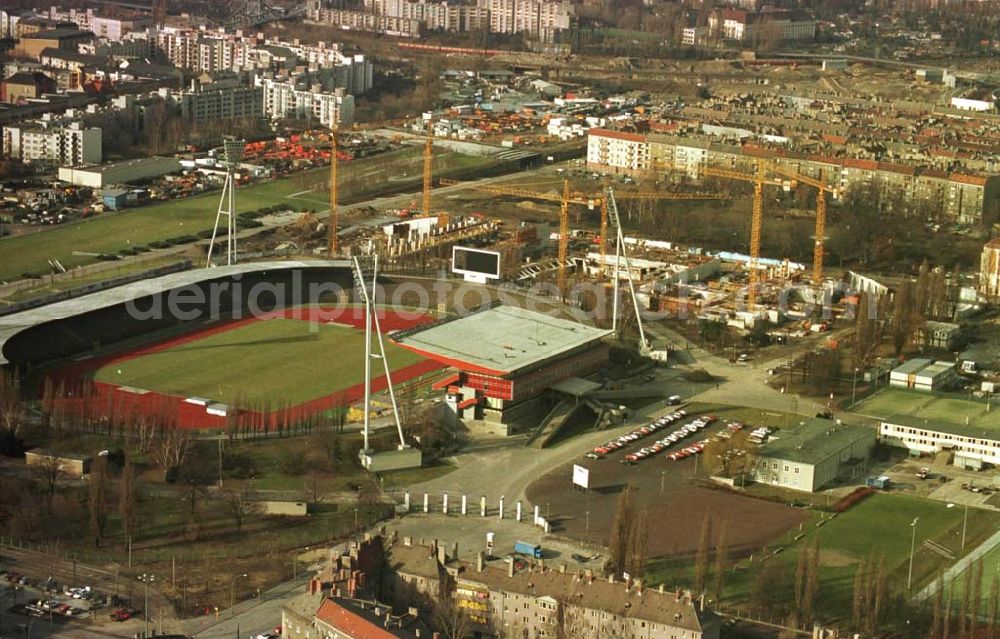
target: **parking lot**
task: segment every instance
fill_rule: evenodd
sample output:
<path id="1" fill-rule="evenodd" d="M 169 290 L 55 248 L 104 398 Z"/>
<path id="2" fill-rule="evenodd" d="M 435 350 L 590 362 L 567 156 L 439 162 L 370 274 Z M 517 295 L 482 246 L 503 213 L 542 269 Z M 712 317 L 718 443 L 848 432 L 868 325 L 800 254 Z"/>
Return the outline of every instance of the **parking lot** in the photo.
<path id="1" fill-rule="evenodd" d="M 646 510 L 648 526 L 648 552 L 650 556 L 691 555 L 697 548 L 699 534 L 706 512 L 713 517 L 715 535 L 726 521 L 728 543 L 733 554 L 752 552 L 809 517 L 805 512 L 782 504 L 745 497 L 729 490 L 716 489 L 703 480 L 693 480 L 704 442 L 720 434 L 737 430 L 724 420 L 709 420 L 692 414 L 674 419 L 655 432 L 602 455 L 592 450 L 581 450 L 579 458 L 554 469 L 531 484 L 527 491 L 528 501 L 549 510 L 560 534 L 592 543 L 606 544 L 619 493 L 629 484 L 634 488 L 636 497 Z M 694 431 L 670 445 L 634 461 L 625 458 L 644 449 L 654 448 L 659 440 L 693 425 Z M 584 490 L 571 484 L 572 467 L 576 463 L 589 469 L 589 489 Z M 691 452 L 674 459 L 669 457 L 686 450 Z"/>

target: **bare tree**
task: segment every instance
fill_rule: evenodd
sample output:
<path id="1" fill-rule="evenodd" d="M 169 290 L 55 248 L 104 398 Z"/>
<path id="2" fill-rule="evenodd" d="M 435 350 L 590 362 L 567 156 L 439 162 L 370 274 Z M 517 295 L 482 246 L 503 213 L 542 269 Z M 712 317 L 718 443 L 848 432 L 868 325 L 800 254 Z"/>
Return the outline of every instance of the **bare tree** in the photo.
<path id="1" fill-rule="evenodd" d="M 712 520 L 710 512 L 706 512 L 703 521 L 695 560 L 694 589 L 695 593 L 703 593 L 707 585 L 707 581 L 709 572 L 710 550 Z"/>
<path id="2" fill-rule="evenodd" d="M 64 463 L 59 457 L 52 455 L 39 456 L 38 462 L 33 465 L 34 470 L 44 484 L 47 492 L 50 498 L 55 495 L 56 488 L 59 480 L 66 475 L 66 469 Z"/>
<path id="3" fill-rule="evenodd" d="M 0 426 L 16 437 L 20 435 L 26 424 L 26 415 L 25 406 L 21 396 L 20 382 L 16 373 L 0 372 Z"/>
<path id="4" fill-rule="evenodd" d="M 631 546 L 640 539 L 636 533 L 638 512 L 633 496 L 633 489 L 631 485 L 626 485 L 618 499 L 612 525 L 609 543 L 609 557 L 607 565 L 607 571 L 619 577 L 629 566 L 635 553 Z"/>
<path id="5" fill-rule="evenodd" d="M 236 527 L 237 531 L 241 531 L 247 517 L 251 513 L 252 505 L 245 489 L 242 487 L 228 489 L 221 492 L 219 496 L 223 500 L 225 507 L 232 518 L 233 523 Z"/>
<path id="6" fill-rule="evenodd" d="M 716 555 L 715 570 L 713 586 L 713 595 L 716 602 L 720 601 L 722 597 L 724 584 L 724 578 L 728 557 L 727 534 L 728 520 L 725 520 L 720 529 L 716 547 Z"/>
<path id="7" fill-rule="evenodd" d="M 454 597 L 454 584 L 449 575 L 441 579 L 439 591 L 432 601 L 431 610 L 432 625 L 441 634 L 444 639 L 464 639 L 470 630 L 470 620 Z"/>
<path id="8" fill-rule="evenodd" d="M 175 425 L 164 427 L 160 434 L 153 442 L 150 450 L 155 463 L 162 469 L 165 479 L 171 471 L 175 471 L 182 466 L 187 457 L 192 440 L 189 432 Z"/>
<path id="9" fill-rule="evenodd" d="M 92 461 L 89 479 L 88 507 L 91 532 L 97 547 L 101 544 L 107 518 L 107 481 L 108 477 L 107 456 L 99 455 Z"/>
<path id="10" fill-rule="evenodd" d="M 119 482 L 119 498 L 118 508 L 126 541 L 133 535 L 137 518 L 136 509 L 138 498 L 138 480 L 131 457 L 126 455 L 125 461 Z"/>

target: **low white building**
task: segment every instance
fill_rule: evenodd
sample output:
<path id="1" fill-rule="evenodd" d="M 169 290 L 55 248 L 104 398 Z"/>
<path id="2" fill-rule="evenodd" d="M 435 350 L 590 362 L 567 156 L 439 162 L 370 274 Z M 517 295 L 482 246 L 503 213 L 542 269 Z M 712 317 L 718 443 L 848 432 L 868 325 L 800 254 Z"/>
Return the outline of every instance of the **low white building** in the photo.
<path id="1" fill-rule="evenodd" d="M 108 186 L 129 184 L 166 175 L 170 173 L 179 172 L 181 168 L 180 161 L 175 158 L 154 156 L 149 158 L 144 158 L 94 166 L 86 166 L 77 168 L 69 167 L 63 167 L 59 169 L 59 179 L 66 182 L 80 186 L 87 186 L 98 189 L 102 189 Z"/>
<path id="2" fill-rule="evenodd" d="M 1000 465 L 1000 433 L 992 429 L 987 429 L 907 416 L 892 416 L 880 421 L 879 440 L 884 444 L 907 449 L 915 453 L 928 454 L 936 454 L 943 451 L 953 452 L 955 465 L 966 468 L 980 469 L 987 465 Z"/>
<path id="3" fill-rule="evenodd" d="M 923 391 L 934 391 L 949 387 L 958 379 L 955 362 L 937 361 L 925 358 L 915 358 L 904 363 L 891 371 L 889 381 L 891 386 Z"/>

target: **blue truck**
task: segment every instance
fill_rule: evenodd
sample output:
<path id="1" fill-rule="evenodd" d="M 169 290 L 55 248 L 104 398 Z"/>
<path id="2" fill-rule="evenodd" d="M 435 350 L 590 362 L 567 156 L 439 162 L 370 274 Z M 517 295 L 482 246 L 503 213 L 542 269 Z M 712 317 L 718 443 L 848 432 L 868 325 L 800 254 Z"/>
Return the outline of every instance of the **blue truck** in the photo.
<path id="1" fill-rule="evenodd" d="M 538 559 L 542 559 L 542 550 L 541 546 L 537 544 L 533 544 L 523 541 L 516 541 L 514 545 L 514 551 L 515 553 L 524 555 Z"/>

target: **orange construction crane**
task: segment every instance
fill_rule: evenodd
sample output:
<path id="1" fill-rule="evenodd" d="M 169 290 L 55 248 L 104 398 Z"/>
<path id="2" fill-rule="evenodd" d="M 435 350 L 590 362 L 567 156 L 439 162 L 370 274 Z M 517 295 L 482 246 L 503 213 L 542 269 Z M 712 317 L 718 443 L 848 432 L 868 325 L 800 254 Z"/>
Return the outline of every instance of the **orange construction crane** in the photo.
<path id="1" fill-rule="evenodd" d="M 834 197 L 838 197 L 840 193 L 838 188 L 829 186 L 822 171 L 820 171 L 819 178 L 815 179 L 792 170 L 771 163 L 770 170 L 790 178 L 795 181 L 803 183 L 817 188 L 814 253 L 813 258 L 813 271 L 812 280 L 815 285 L 821 284 L 823 277 L 824 247 L 826 219 L 826 193 L 831 193 Z"/>
<path id="2" fill-rule="evenodd" d="M 330 208 L 329 225 L 328 256 L 332 258 L 339 252 L 339 243 L 338 239 L 339 225 L 338 194 L 338 143 L 337 138 L 338 128 L 335 122 L 331 129 L 330 139 L 331 141 L 330 164 L 329 193 Z"/>
<path id="3" fill-rule="evenodd" d="M 607 248 L 608 212 L 606 199 L 603 194 L 588 195 L 580 192 L 569 193 L 569 180 L 564 180 L 562 196 L 551 193 L 541 192 L 515 187 L 469 183 L 468 187 L 494 194 L 560 202 L 560 229 L 559 260 L 560 264 L 559 279 L 559 288 L 563 291 L 566 279 L 565 266 L 568 256 L 569 223 L 568 204 L 584 205 L 591 209 L 599 206 L 601 211 L 600 232 L 600 252 L 603 264 L 605 260 Z M 728 199 L 728 194 L 717 192 L 640 191 L 616 192 L 617 199 L 664 200 L 709 200 Z M 453 186 L 461 183 L 451 180 L 442 180 L 442 184 Z"/>

